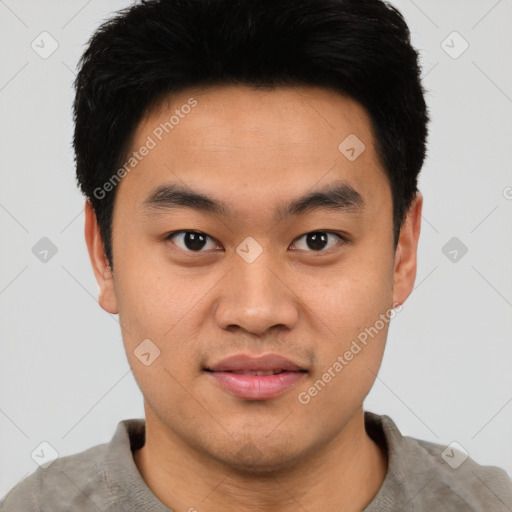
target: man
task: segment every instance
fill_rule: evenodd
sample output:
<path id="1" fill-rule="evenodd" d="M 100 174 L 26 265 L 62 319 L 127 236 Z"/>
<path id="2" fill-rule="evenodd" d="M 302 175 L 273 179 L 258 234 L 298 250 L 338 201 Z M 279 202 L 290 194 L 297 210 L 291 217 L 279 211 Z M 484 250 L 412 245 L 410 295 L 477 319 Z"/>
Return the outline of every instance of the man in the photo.
<path id="1" fill-rule="evenodd" d="M 506 511 L 512 508 L 512 484 L 503 469 L 480 466 L 469 458 L 455 469 L 442 456 L 445 447 L 402 436 L 390 418 L 363 411 L 363 402 L 377 376 L 391 320 L 414 286 L 422 204 L 416 181 L 424 160 L 428 117 L 421 86 L 417 52 L 411 47 L 408 28 L 397 10 L 378 0 L 151 0 L 127 8 L 96 31 L 81 61 L 76 83 L 74 143 L 79 184 L 87 198 L 85 235 L 103 309 L 119 316 L 127 358 L 144 397 L 145 419 L 122 420 L 111 442 L 55 461 L 48 469 L 38 469 L 5 497 L 1 511 L 64 510 L 214 512 L 229 510 L 260 511 Z"/>

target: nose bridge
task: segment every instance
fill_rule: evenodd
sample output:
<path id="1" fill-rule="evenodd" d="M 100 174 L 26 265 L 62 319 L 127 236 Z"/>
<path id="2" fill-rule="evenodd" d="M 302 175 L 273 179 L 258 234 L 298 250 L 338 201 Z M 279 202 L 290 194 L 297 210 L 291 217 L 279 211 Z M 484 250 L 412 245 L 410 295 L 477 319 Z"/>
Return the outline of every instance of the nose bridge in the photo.
<path id="1" fill-rule="evenodd" d="M 224 284 L 219 306 L 216 311 L 217 321 L 221 327 L 237 326 L 251 332 L 260 333 L 277 325 L 292 328 L 298 317 L 294 295 L 279 277 L 279 265 L 272 256 L 272 251 L 262 247 L 254 240 L 249 237 L 237 247 L 237 254 L 233 255 L 232 263 L 233 267 L 229 275 L 228 283 Z"/>

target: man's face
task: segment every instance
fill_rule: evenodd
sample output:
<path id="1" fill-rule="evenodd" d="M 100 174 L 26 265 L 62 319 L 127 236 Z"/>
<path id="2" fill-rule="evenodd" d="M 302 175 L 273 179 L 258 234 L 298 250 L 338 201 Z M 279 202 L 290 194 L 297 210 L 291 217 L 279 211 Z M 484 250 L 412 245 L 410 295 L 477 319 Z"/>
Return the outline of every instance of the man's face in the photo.
<path id="1" fill-rule="evenodd" d="M 119 315 L 128 360 L 145 399 L 147 419 L 172 438 L 229 465 L 240 466 L 243 452 L 259 469 L 283 467 L 328 445 L 351 421 L 374 382 L 382 358 L 391 310 L 395 302 L 406 300 L 397 290 L 393 241 L 391 188 L 376 153 L 368 115 L 357 102 L 324 88 L 304 87 L 257 91 L 243 86 L 183 91 L 149 114 L 139 125 L 132 143 L 132 151 L 150 148 L 117 187 L 113 221 L 114 278 L 102 286 L 101 306 Z M 178 206 L 165 186 L 185 187 L 225 205 L 225 211 L 210 212 L 203 202 L 186 202 L 190 207 Z M 328 186 L 342 186 L 336 207 L 315 200 L 308 208 L 296 208 L 284 216 L 288 205 Z M 282 371 L 280 375 L 253 375 L 257 370 Z M 242 361 L 224 362 L 230 356 L 248 356 Z M 292 362 L 288 368 L 279 357 Z"/>

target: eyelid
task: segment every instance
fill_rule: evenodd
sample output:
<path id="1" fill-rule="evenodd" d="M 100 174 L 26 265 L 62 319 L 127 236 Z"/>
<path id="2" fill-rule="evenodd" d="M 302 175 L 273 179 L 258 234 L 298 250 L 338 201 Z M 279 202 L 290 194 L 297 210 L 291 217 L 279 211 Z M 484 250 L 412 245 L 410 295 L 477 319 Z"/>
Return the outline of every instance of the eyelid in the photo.
<path id="1" fill-rule="evenodd" d="M 192 233 L 202 235 L 211 241 L 215 242 L 218 245 L 220 245 L 214 238 L 207 234 L 201 231 L 197 231 L 192 229 L 186 230 L 180 230 L 169 233 L 164 236 L 164 240 L 169 240 L 173 237 L 179 234 L 186 233 Z M 186 249 L 182 249 L 181 247 L 177 247 L 184 252 L 192 254 L 197 254 L 209 252 L 203 250 L 197 251 L 193 251 Z"/>
<path id="2" fill-rule="evenodd" d="M 320 251 L 307 250 L 304 252 L 309 252 L 314 254 L 318 254 L 329 253 L 341 244 L 348 243 L 348 239 L 343 235 L 329 230 L 316 229 L 312 231 L 309 231 L 297 237 L 292 244 L 293 245 L 299 240 L 304 237 L 310 234 L 317 233 L 322 233 L 330 235 L 334 235 L 341 241 L 332 247 L 326 249 L 318 250 Z"/>
<path id="3" fill-rule="evenodd" d="M 342 245 L 349 242 L 346 236 L 336 232 L 328 230 L 317 229 L 302 234 L 295 238 L 291 245 L 294 245 L 297 241 L 306 236 L 313 233 L 323 233 L 331 235 L 334 235 L 339 238 Z M 209 235 L 201 231 L 198 231 L 191 229 L 187 230 L 180 230 L 169 233 L 164 236 L 164 240 L 170 240 L 173 236 L 184 233 L 193 233 L 205 236 L 205 237 L 214 242 L 218 245 L 222 245 L 219 242 Z M 334 246 L 328 249 L 324 250 L 324 249 L 317 251 L 309 250 L 304 251 L 309 252 L 316 254 L 327 253 L 333 249 L 335 249 L 341 243 L 339 243 Z M 194 251 L 184 249 L 178 248 L 187 253 L 196 254 L 204 253 L 209 252 L 204 250 Z"/>

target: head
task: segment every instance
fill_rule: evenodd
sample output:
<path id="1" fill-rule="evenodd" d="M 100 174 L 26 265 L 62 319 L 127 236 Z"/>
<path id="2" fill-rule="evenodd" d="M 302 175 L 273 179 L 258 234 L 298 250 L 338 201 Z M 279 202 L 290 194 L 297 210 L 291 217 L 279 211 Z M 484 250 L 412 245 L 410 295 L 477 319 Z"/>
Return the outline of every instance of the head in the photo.
<path id="1" fill-rule="evenodd" d="M 257 448 L 259 468 L 276 468 L 327 445 L 349 422 L 371 388 L 380 364 L 393 307 L 404 302 L 414 285 L 421 210 L 417 179 L 424 160 L 428 118 L 421 85 L 417 52 L 411 47 L 408 29 L 399 11 L 379 0 L 193 0 L 149 1 L 129 7 L 102 25 L 93 36 L 81 60 L 76 85 L 74 144 L 79 185 L 86 196 L 86 238 L 104 310 L 119 314 L 127 356 L 145 399 L 146 413 L 181 441 L 226 464 L 240 464 L 240 450 L 248 444 Z M 256 356 L 272 353 L 284 356 L 300 367 L 301 375 L 285 392 L 266 399 L 235 396 L 212 378 L 212 369 L 228 356 L 241 353 Z"/>

